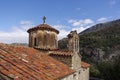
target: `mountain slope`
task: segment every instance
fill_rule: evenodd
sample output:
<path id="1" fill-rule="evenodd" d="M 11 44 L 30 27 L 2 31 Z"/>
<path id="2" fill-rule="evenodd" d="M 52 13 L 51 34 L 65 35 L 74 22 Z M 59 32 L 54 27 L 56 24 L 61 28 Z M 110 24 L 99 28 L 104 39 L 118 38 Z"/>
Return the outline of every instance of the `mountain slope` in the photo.
<path id="1" fill-rule="evenodd" d="M 80 35 L 80 40 L 81 38 L 80 42 L 81 46 L 88 46 L 89 45 L 93 47 L 100 47 L 98 48 L 105 47 L 115 47 L 116 45 L 120 45 L 120 25 L 116 24 L 116 25 L 111 27 L 105 28 L 95 32 L 85 33 L 87 34 Z"/>
<path id="2" fill-rule="evenodd" d="M 104 23 L 100 23 L 93 26 L 85 30 L 80 33 L 81 34 L 87 33 L 94 32 L 98 31 L 102 29 L 111 27 L 116 25 L 120 25 L 120 19 L 116 20 Z"/>
<path id="3" fill-rule="evenodd" d="M 117 20 L 105 23 L 99 24 L 96 25 L 86 30 L 79 34 L 80 41 L 79 45 L 80 43 L 80 53 L 82 56 L 82 60 L 87 62 L 91 64 L 90 71 L 91 77 L 95 77 L 100 78 L 106 80 L 119 80 L 120 78 L 120 74 L 119 76 L 120 70 L 120 56 L 119 58 L 120 54 L 120 19 L 118 20 Z M 58 43 L 63 45 L 59 45 L 59 48 L 67 48 L 67 38 L 65 38 L 61 40 Z M 112 75 L 114 76 L 111 76 Z"/>
<path id="4" fill-rule="evenodd" d="M 103 57 L 105 59 L 110 59 L 115 56 L 117 56 L 120 52 L 120 19 L 117 20 L 105 23 L 102 23 L 102 25 L 100 24 L 98 24 L 90 28 L 91 30 L 91 31 L 90 33 L 88 29 L 79 34 L 80 40 L 80 47 L 81 53 L 80 51 L 81 55 L 83 53 L 91 55 L 94 55 L 95 59 L 102 59 L 103 61 Z M 61 44 L 63 45 L 59 45 L 59 48 L 67 48 L 67 39 L 62 39 L 64 40 L 61 40 L 57 43 Z"/>
<path id="5" fill-rule="evenodd" d="M 100 48 L 105 47 L 114 47 L 118 45 L 120 45 L 120 19 L 117 20 L 105 23 L 99 24 L 96 25 L 88 29 L 87 29 L 81 33 L 79 33 L 80 39 L 80 45 L 81 47 L 88 46 L 96 47 Z M 59 40 L 59 44 L 63 44 L 58 46 L 60 47 L 58 48 L 66 48 L 67 46 L 66 47 L 67 43 L 67 39 L 65 38 L 61 40 Z"/>

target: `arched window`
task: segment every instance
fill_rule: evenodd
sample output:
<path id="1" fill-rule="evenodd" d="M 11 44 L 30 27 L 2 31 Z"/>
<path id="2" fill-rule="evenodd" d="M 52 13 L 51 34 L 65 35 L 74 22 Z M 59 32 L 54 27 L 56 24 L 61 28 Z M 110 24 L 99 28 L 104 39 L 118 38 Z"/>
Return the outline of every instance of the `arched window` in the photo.
<path id="1" fill-rule="evenodd" d="M 37 40 L 38 39 L 34 38 L 34 46 L 37 46 Z"/>
<path id="2" fill-rule="evenodd" d="M 44 38 L 43 45 L 45 49 L 47 45 L 46 46 L 47 35 L 45 33 Z"/>

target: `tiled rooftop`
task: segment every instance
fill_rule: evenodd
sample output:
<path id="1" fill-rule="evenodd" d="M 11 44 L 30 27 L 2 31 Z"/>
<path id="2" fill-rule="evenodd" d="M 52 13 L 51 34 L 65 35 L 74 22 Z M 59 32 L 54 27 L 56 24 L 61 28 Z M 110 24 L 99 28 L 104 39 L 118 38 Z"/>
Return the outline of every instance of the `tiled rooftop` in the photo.
<path id="1" fill-rule="evenodd" d="M 90 67 L 90 64 L 89 64 L 85 62 L 81 61 L 81 65 L 83 68 L 87 68 Z"/>
<path id="2" fill-rule="evenodd" d="M 49 54 L 51 55 L 55 55 L 68 56 L 72 56 L 74 53 L 72 51 L 66 50 L 57 50 L 53 51 L 50 51 Z"/>
<path id="3" fill-rule="evenodd" d="M 52 27 L 46 24 L 41 24 L 37 26 L 29 29 L 27 32 L 29 32 L 37 30 L 44 30 L 53 31 L 57 33 L 58 35 L 59 31 Z"/>
<path id="4" fill-rule="evenodd" d="M 44 55 L 38 51 L 32 48 L 20 46 L 13 46 L 5 44 L 0 44 L 0 77 L 2 74 L 2 78 L 3 77 L 7 80 L 7 78 L 11 78 L 15 80 L 57 80 L 55 79 L 60 78 L 68 75 L 74 73 L 74 70 L 71 69 L 62 63 L 57 61 L 50 57 L 46 55 Z"/>

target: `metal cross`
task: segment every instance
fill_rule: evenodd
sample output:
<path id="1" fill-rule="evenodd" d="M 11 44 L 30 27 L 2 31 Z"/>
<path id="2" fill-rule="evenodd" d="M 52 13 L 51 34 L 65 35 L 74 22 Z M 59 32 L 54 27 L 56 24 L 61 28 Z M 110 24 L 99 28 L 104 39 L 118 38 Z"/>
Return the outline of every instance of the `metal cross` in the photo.
<path id="1" fill-rule="evenodd" d="M 43 23 L 45 23 L 46 17 L 44 15 L 43 19 Z"/>

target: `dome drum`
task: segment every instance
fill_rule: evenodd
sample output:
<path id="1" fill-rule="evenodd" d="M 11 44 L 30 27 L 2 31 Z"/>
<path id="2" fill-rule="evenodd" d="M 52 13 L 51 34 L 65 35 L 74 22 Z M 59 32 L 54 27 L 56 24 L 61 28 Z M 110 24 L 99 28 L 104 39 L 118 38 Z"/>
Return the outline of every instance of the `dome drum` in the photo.
<path id="1" fill-rule="evenodd" d="M 32 47 L 39 49 L 46 50 L 56 50 L 58 47 L 57 35 L 59 32 L 59 31 L 46 24 L 42 24 L 38 26 L 37 27 L 31 28 L 27 31 L 29 34 L 29 46 Z"/>

